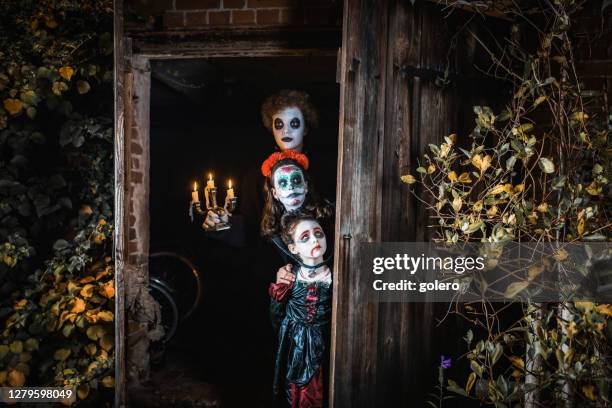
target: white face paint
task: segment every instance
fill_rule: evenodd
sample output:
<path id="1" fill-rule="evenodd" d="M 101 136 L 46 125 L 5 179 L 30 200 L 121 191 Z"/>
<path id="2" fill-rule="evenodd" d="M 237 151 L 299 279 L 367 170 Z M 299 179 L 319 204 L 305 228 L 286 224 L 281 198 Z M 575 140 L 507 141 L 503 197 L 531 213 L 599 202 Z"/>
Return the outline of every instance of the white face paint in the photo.
<path id="1" fill-rule="evenodd" d="M 325 235 L 319 223 L 313 220 L 305 220 L 298 223 L 293 234 L 294 243 L 290 244 L 289 248 L 292 253 L 300 256 L 304 263 L 317 263 L 321 261 L 327 248 Z"/>
<path id="2" fill-rule="evenodd" d="M 303 140 L 306 133 L 305 128 L 305 123 L 303 115 L 299 108 L 289 107 L 275 113 L 272 117 L 272 128 L 276 144 L 282 151 L 291 150 L 301 151 L 303 146 Z"/>
<path id="3" fill-rule="evenodd" d="M 296 165 L 290 164 L 279 166 L 272 175 L 273 187 L 272 193 L 274 197 L 282 203 L 286 211 L 292 211 L 301 207 L 305 200 L 308 188 L 302 169 Z"/>

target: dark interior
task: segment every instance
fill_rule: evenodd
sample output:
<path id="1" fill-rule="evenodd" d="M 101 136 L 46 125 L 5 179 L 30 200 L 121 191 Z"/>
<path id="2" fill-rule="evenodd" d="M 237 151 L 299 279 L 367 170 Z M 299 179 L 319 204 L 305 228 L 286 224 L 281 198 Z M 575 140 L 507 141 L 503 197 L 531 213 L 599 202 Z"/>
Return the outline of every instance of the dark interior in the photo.
<path id="1" fill-rule="evenodd" d="M 335 198 L 339 103 L 339 87 L 336 81 L 336 57 L 268 57 L 264 58 L 232 58 L 165 60 L 152 62 L 150 204 L 151 250 L 168 249 L 181 253 L 193 261 L 200 272 L 204 290 L 201 305 L 191 317 L 180 324 L 176 336 L 162 348 L 152 378 L 175 377 L 213 389 L 226 406 L 270 406 L 271 388 L 274 358 L 274 335 L 269 321 L 267 288 L 283 262 L 272 245 L 257 236 L 248 247 L 233 247 L 217 240 L 201 228 L 201 216 L 193 224 L 187 215 L 194 180 L 202 187 L 208 173 L 213 171 L 221 202 L 225 196 L 227 179 L 232 179 L 238 199 L 237 215 L 241 213 L 242 193 L 248 189 L 241 181 L 253 178 L 253 172 L 259 173 L 261 162 L 276 149 L 273 136 L 262 124 L 260 106 L 267 96 L 283 88 L 297 89 L 308 92 L 319 112 L 319 127 L 306 135 L 305 152 L 311 160 L 310 173 L 320 194 L 333 202 Z M 176 298 L 192 296 L 193 288 L 188 280 L 172 288 Z"/>

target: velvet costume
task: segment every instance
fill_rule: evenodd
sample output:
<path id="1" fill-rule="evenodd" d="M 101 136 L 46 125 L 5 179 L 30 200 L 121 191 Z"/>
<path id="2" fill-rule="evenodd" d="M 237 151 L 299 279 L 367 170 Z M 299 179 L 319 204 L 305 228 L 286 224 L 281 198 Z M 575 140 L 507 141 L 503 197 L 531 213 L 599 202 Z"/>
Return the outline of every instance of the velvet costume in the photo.
<path id="1" fill-rule="evenodd" d="M 326 389 L 325 382 L 328 360 L 329 329 L 331 314 L 331 282 L 307 282 L 297 279 L 290 284 L 271 284 L 269 290 L 271 298 L 271 313 L 274 326 L 278 327 L 278 338 L 273 390 L 276 404 L 281 407 L 302 408 L 314 408 L 324 406 Z M 299 266 L 294 266 L 293 271 L 298 276 Z"/>

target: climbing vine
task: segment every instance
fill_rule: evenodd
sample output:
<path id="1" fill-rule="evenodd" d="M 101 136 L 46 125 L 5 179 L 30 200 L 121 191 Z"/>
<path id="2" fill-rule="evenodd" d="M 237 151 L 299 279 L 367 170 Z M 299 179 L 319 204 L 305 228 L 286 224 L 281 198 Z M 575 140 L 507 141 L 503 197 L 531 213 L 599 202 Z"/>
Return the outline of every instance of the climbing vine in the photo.
<path id="1" fill-rule="evenodd" d="M 575 56 L 577 43 L 572 30 L 573 18 L 587 2 L 576 0 L 557 0 L 535 4 L 531 2 L 445 2 L 450 6 L 467 6 L 477 13 L 494 12 L 508 20 L 509 30 L 506 38 L 489 41 L 472 31 L 468 32 L 488 57 L 489 65 L 476 67 L 513 90 L 504 107 L 496 110 L 487 106 L 474 106 L 475 126 L 470 135 L 446 135 L 443 143 L 429 146 L 414 173 L 402 176 L 402 181 L 412 186 L 413 194 L 429 209 L 436 241 L 451 244 L 470 242 L 501 243 L 512 241 L 561 243 L 609 241 L 612 237 L 609 181 L 611 176 L 609 135 L 612 123 L 605 89 L 587 89 L 578 72 Z M 522 303 L 519 320 L 511 318 L 510 306 L 484 302 L 456 305 L 454 312 L 474 326 L 465 334 L 466 354 L 471 371 L 464 380 L 448 380 L 447 389 L 459 395 L 498 407 L 521 406 L 549 406 L 555 402 L 564 404 L 575 400 L 581 406 L 609 406 L 612 375 L 612 305 L 588 302 L 542 303 Z M 511 298 L 529 288 L 531 280 L 546 267 L 530 268 L 528 278 L 507 288 L 506 295 Z"/>
<path id="2" fill-rule="evenodd" d="M 113 147 L 112 110 L 112 1 L 27 0 L 18 2 L 3 2 L 0 6 L 0 159 L 0 386 L 72 386 L 77 390 L 78 402 L 100 407 L 112 401 L 114 348 L 114 275 L 112 258 Z"/>

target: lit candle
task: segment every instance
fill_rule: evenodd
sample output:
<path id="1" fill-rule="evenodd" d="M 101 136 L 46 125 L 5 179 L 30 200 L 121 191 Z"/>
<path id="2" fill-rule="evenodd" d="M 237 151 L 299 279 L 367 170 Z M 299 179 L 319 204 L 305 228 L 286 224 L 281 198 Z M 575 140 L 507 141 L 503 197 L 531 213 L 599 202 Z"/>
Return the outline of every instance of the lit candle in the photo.
<path id="1" fill-rule="evenodd" d="M 194 182 L 194 189 L 192 193 L 192 202 L 194 203 L 198 203 L 199 201 L 199 193 L 197 187 L 197 182 Z"/>
<path id="2" fill-rule="evenodd" d="M 209 178 L 207 182 L 207 188 L 215 188 L 215 185 L 214 180 L 212 176 L 212 173 L 209 173 Z"/>
<path id="3" fill-rule="evenodd" d="M 229 189 L 228 187 L 226 199 L 233 199 L 234 197 L 234 191 L 232 187 L 232 183 L 231 180 L 229 180 L 228 185 Z"/>

